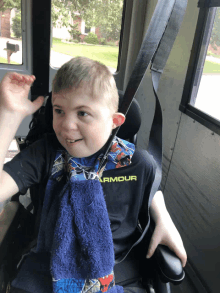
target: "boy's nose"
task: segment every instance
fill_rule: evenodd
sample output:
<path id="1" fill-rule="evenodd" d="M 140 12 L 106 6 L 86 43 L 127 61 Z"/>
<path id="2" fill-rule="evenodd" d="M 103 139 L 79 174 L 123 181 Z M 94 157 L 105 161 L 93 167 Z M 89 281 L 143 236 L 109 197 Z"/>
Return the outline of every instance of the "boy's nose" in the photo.
<path id="1" fill-rule="evenodd" d="M 77 123 L 75 119 L 72 117 L 65 117 L 67 118 L 63 120 L 62 127 L 65 129 L 69 130 L 73 129 L 71 130 L 75 130 L 79 127 L 77 127 Z"/>

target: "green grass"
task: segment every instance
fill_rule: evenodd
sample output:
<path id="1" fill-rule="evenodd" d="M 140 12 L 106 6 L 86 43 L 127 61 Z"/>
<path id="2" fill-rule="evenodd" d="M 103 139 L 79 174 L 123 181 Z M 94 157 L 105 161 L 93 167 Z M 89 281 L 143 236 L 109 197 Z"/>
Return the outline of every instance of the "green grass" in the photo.
<path id="1" fill-rule="evenodd" d="M 8 64 L 8 62 L 6 58 L 0 57 L 0 63 Z M 20 64 L 13 61 L 11 61 L 10 64 L 15 64 L 20 65 Z"/>
<path id="2" fill-rule="evenodd" d="M 79 56 L 84 56 L 89 58 L 95 60 L 99 61 L 107 66 L 114 68 L 117 68 L 118 58 L 118 51 L 120 49 L 116 46 L 91 45 L 83 44 L 72 44 L 64 43 L 59 39 L 53 38 L 52 49 L 53 51 L 61 53 L 72 56 L 72 57 Z"/>
<path id="3" fill-rule="evenodd" d="M 220 58 L 220 55 L 218 55 L 210 51 L 207 51 L 207 56 L 212 56 L 216 58 Z"/>
<path id="4" fill-rule="evenodd" d="M 216 63 L 209 61 L 205 61 L 204 70 L 203 68 L 203 73 L 220 73 L 220 63 Z"/>

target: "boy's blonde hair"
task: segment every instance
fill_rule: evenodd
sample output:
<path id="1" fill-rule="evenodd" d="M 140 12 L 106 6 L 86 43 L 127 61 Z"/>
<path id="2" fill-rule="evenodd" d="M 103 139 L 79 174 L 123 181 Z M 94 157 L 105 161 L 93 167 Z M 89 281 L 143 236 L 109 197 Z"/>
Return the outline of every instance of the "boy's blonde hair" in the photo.
<path id="1" fill-rule="evenodd" d="M 52 92 L 57 93 L 66 89 L 76 89 L 80 87 L 87 87 L 91 89 L 91 93 L 93 97 L 106 99 L 108 105 L 114 112 L 118 112 L 118 108 L 119 98 L 118 93 L 113 75 L 111 73 L 107 67 L 101 63 L 90 59 L 85 57 L 75 57 L 66 63 L 62 65 L 60 69 L 57 72 L 54 78 L 52 88 Z"/>

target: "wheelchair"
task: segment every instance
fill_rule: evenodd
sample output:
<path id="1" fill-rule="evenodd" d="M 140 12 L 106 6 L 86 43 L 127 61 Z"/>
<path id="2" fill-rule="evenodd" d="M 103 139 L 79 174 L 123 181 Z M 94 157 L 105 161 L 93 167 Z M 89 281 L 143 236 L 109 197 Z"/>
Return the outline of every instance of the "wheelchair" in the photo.
<path id="1" fill-rule="evenodd" d="M 9 292 L 10 282 L 16 275 L 17 267 L 24 255 L 26 254 L 36 245 L 38 228 L 36 228 L 39 216 L 38 209 L 39 202 L 38 198 L 40 193 L 40 186 L 38 185 L 30 188 L 31 203 L 25 208 L 19 201 L 19 193 L 13 196 L 8 204 L 7 203 L 0 215 L 0 293 L 5 293 Z M 173 252 L 163 245 L 159 245 L 154 254 L 150 259 L 146 259 L 147 250 L 153 231 L 154 225 L 151 219 L 151 225 L 143 239 L 139 244 L 132 249 L 138 261 L 139 270 L 142 278 L 142 283 L 145 288 L 147 293 L 171 293 L 170 282 L 176 285 L 183 281 L 185 274 L 182 267 L 181 262 Z M 135 144 L 137 143 L 137 133 L 140 127 L 141 121 L 141 111 L 138 103 L 135 98 L 126 116 L 126 121 L 121 127 L 117 136 L 127 140 Z M 39 125 L 36 123 L 40 128 L 43 125 L 47 132 L 53 131 L 52 126 L 52 118 L 51 95 L 49 95 L 46 105 L 33 115 L 36 122 L 40 121 Z M 41 137 L 35 137 L 32 130 L 24 140 L 18 137 L 16 139 L 21 150 L 30 144 L 31 138 L 36 140 Z M 146 224 L 142 221 L 138 224 L 137 231 L 141 234 Z M 42 133 L 40 129 L 37 133 Z"/>

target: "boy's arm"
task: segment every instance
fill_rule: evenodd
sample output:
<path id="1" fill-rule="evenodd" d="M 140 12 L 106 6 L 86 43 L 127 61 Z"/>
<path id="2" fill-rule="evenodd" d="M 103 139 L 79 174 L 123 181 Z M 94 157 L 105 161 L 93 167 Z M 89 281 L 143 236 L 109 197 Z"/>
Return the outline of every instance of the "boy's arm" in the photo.
<path id="1" fill-rule="evenodd" d="M 174 251 L 177 256 L 181 259 L 183 267 L 186 265 L 187 257 L 185 249 L 181 238 L 179 233 L 176 228 L 166 208 L 162 191 L 158 191 L 155 195 L 152 201 L 150 208 L 150 213 L 155 223 L 155 229 L 150 242 L 148 251 L 147 258 L 150 258 L 153 254 L 157 246 L 161 244 L 168 246 L 172 250 Z"/>
<path id="2" fill-rule="evenodd" d="M 6 112 L 0 106 L 0 202 L 6 200 L 19 191 L 17 185 L 10 175 L 6 172 L 3 169 L 4 160 L 6 156 L 7 151 L 11 142 L 14 137 L 17 130 L 19 126 L 21 121 L 17 121 L 19 120 L 14 118 L 12 114 Z"/>
<path id="3" fill-rule="evenodd" d="M 0 202 L 6 200 L 19 191 L 17 185 L 10 175 L 7 172 L 3 171 L 3 166 L 5 157 L 10 144 L 15 135 L 18 128 L 23 119 L 27 116 L 32 114 L 39 109 L 43 102 L 43 97 L 38 97 L 34 102 L 28 101 L 28 95 L 31 85 L 36 78 L 33 76 L 24 75 L 12 72 L 6 74 L 0 84 Z"/>

